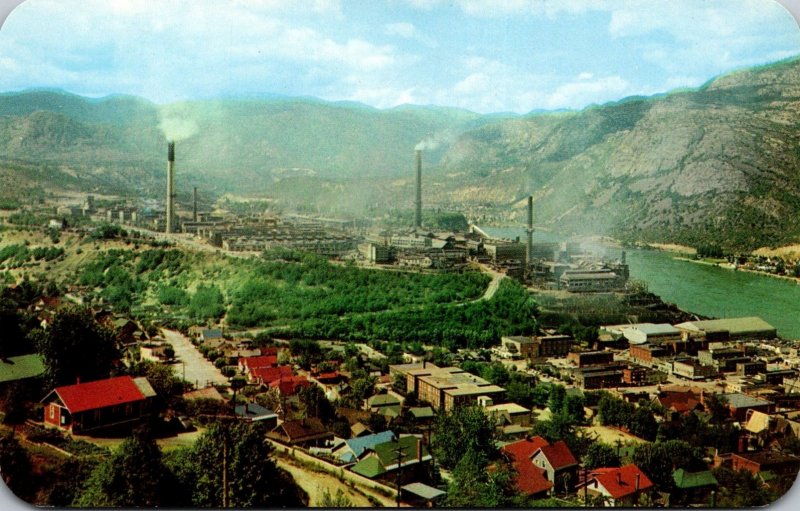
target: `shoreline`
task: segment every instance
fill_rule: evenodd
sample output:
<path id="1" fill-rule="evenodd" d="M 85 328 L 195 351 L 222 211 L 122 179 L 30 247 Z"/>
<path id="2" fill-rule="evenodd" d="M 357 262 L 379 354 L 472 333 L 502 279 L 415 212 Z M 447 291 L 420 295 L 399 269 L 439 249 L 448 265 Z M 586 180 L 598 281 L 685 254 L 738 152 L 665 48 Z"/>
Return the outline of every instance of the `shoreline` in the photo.
<path id="1" fill-rule="evenodd" d="M 713 263 L 706 261 L 691 259 L 689 258 L 676 256 L 672 258 L 681 261 L 712 266 L 733 271 L 739 271 L 789 281 L 800 285 L 800 278 L 784 275 L 780 275 L 768 272 L 746 268 L 733 266 L 732 264 L 728 263 L 721 264 L 719 263 Z"/>

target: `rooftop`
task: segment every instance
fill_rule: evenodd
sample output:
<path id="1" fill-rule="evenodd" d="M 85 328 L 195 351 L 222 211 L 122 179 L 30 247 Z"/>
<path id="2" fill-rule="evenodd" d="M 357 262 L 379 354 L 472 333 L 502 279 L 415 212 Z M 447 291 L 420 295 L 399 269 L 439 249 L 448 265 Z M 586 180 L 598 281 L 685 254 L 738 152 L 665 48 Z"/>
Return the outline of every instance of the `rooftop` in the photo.
<path id="1" fill-rule="evenodd" d="M 712 320 L 695 321 L 687 322 L 675 325 L 677 329 L 699 332 L 707 332 L 728 331 L 732 336 L 762 333 L 770 333 L 774 334 L 776 328 L 759 317 L 741 317 L 739 318 L 731 318 Z"/>

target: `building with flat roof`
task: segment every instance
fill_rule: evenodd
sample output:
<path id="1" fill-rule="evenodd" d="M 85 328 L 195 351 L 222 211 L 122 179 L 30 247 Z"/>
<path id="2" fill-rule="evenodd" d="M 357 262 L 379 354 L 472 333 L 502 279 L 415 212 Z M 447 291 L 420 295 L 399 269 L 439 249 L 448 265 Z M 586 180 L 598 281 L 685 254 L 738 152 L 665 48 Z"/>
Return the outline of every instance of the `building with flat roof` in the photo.
<path id="1" fill-rule="evenodd" d="M 608 292 L 618 290 L 623 288 L 626 280 L 607 268 L 602 270 L 569 270 L 564 272 L 559 279 L 560 288 L 570 292 Z"/>
<path id="2" fill-rule="evenodd" d="M 635 345 L 665 341 L 670 340 L 677 340 L 681 338 L 681 331 L 671 325 L 664 323 L 660 324 L 648 323 L 638 323 L 638 324 L 602 326 L 602 329 L 612 334 L 624 337 L 630 344 Z"/>
<path id="3" fill-rule="evenodd" d="M 612 364 L 613 360 L 613 353 L 609 351 L 581 351 L 579 352 L 571 352 L 567 354 L 567 360 L 577 367 L 581 368 L 587 366 Z"/>
<path id="4" fill-rule="evenodd" d="M 721 341 L 741 339 L 771 339 L 777 337 L 777 329 L 759 317 L 741 317 L 712 320 L 694 321 L 681 323 L 674 326 L 681 331 L 683 339 L 696 338 L 704 338 L 709 341 Z"/>
<path id="5" fill-rule="evenodd" d="M 419 400 L 427 402 L 436 410 L 451 410 L 456 407 L 469 404 L 476 401 L 481 396 L 488 396 L 494 399 L 501 398 L 505 392 L 503 388 L 492 384 L 481 378 L 456 367 L 439 368 L 431 364 L 423 368 L 409 370 L 406 374 L 407 382 L 407 392 L 416 396 Z"/>

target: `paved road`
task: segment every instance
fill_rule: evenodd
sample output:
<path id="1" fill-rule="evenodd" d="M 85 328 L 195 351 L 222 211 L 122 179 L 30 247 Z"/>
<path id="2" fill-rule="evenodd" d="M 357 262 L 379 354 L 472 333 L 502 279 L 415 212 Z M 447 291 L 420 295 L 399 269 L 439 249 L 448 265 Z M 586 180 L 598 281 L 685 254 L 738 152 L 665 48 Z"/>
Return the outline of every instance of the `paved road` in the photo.
<path id="1" fill-rule="evenodd" d="M 172 330 L 162 329 L 161 333 L 165 340 L 173 347 L 178 363 L 173 365 L 174 370 L 178 376 L 183 377 L 198 388 L 203 388 L 215 384 L 227 384 L 228 380 L 212 363 L 205 359 L 196 347 L 192 344 L 191 340 L 186 337 L 179 332 Z"/>

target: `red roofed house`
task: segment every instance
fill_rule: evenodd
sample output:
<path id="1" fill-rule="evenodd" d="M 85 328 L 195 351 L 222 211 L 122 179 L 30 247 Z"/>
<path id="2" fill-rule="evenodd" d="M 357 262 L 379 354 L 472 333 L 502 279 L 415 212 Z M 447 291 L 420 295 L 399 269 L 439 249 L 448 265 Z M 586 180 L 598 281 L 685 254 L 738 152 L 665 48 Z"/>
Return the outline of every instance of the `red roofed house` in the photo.
<path id="1" fill-rule="evenodd" d="M 249 370 L 248 379 L 250 383 L 262 385 L 268 385 L 274 381 L 279 380 L 284 377 L 291 377 L 293 373 L 291 366 L 278 366 L 276 367 L 255 367 Z"/>
<path id="2" fill-rule="evenodd" d="M 584 492 L 588 491 L 589 496 L 605 497 L 607 506 L 618 507 L 631 507 L 638 504 L 640 496 L 653 488 L 653 483 L 636 465 L 630 464 L 617 468 L 602 468 L 592 471 L 584 485 Z"/>
<path id="3" fill-rule="evenodd" d="M 281 394 L 285 396 L 292 396 L 298 393 L 302 388 L 309 387 L 311 384 L 305 376 L 284 376 L 269 383 L 269 386 L 273 388 L 278 388 Z"/>
<path id="4" fill-rule="evenodd" d="M 239 368 L 244 374 L 248 374 L 252 369 L 260 367 L 272 367 L 277 365 L 277 355 L 261 355 L 263 356 L 244 357 L 240 357 L 238 362 Z"/>
<path id="5" fill-rule="evenodd" d="M 145 377 L 133 378 L 129 376 L 113 378 L 55 388 L 41 402 L 45 404 L 44 411 L 44 424 L 75 433 L 83 433 L 93 430 L 137 422 L 143 418 L 152 414 L 155 408 L 153 402 L 157 394 Z"/>
<path id="6" fill-rule="evenodd" d="M 515 481 L 519 491 L 534 498 L 544 498 L 554 485 L 547 479 L 545 469 L 535 466 L 531 458 L 541 448 L 550 444 L 543 438 L 536 436 L 502 446 L 501 450 L 510 460 L 517 473 Z"/>
<path id="7" fill-rule="evenodd" d="M 551 445 L 546 445 L 541 447 L 533 454 L 531 458 L 535 466 L 545 470 L 547 480 L 554 484 L 554 490 L 568 492 L 569 488 L 577 484 L 577 477 L 578 461 L 562 439 Z"/>

